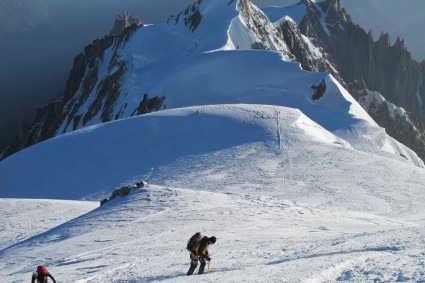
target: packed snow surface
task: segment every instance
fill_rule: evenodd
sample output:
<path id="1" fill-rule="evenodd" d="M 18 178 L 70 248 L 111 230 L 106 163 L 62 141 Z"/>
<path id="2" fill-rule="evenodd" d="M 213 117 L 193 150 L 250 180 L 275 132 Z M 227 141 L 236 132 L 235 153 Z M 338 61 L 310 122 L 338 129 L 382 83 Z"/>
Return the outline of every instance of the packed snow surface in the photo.
<path id="1" fill-rule="evenodd" d="M 73 201 L 65 200 L 30 199 L 0 199 L 1 214 L 0 223 L 0 250 L 12 245 L 15 243 L 45 231 L 90 211 L 99 206 L 98 202 Z"/>
<path id="2" fill-rule="evenodd" d="M 276 106 L 242 105 L 203 106 L 168 110 L 92 127 L 56 138 L 32 147 L 0 163 L 0 173 L 12 166 L 20 166 L 21 188 L 7 194 L 45 195 L 52 198 L 73 199 L 89 198 L 98 200 L 110 195 L 113 189 L 142 180 L 149 184 L 125 197 L 119 197 L 71 221 L 66 209 L 49 209 L 54 200 L 41 202 L 36 211 L 29 209 L 34 203 L 13 199 L 1 199 L 14 206 L 20 205 L 21 211 L 7 214 L 7 222 L 14 223 L 33 218 L 33 226 L 38 218 L 63 220 L 63 224 L 52 228 L 41 223 L 36 234 L 28 234 L 26 239 L 15 239 L 26 227 L 11 225 L 2 240 L 6 244 L 0 251 L 0 275 L 7 283 L 28 281 L 37 264 L 45 264 L 59 282 L 199 282 L 199 275 L 185 276 L 189 265 L 189 255 L 185 248 L 188 238 L 197 231 L 218 237 L 217 243 L 209 248 L 212 258 L 210 272 L 201 276 L 204 282 L 422 282 L 424 275 L 425 214 L 423 185 L 425 181 L 424 170 L 401 161 L 353 149 L 349 140 L 343 140 L 323 128 L 296 109 Z M 72 206 L 84 213 L 90 203 L 73 201 Z M 16 181 L 2 176 L 6 187 Z M 6 215 L 9 207 L 1 205 L 1 215 Z M 63 207 L 70 207 L 65 201 Z"/>

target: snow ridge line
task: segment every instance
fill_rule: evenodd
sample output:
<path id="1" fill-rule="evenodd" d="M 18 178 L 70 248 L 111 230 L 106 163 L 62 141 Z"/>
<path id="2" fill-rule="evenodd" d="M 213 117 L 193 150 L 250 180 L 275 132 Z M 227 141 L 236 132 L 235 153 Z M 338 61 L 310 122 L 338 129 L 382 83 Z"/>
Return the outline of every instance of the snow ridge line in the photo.
<path id="1" fill-rule="evenodd" d="M 282 170 L 281 175 L 282 175 L 281 180 L 281 182 L 279 182 L 279 187 L 282 192 L 285 190 L 285 162 L 284 162 L 286 158 L 288 161 L 289 166 L 290 166 L 289 157 L 285 150 L 284 151 L 283 142 L 283 135 L 281 129 L 281 125 L 280 121 L 281 117 L 281 113 L 279 110 L 275 109 L 276 113 L 277 125 L 277 140 L 279 148 L 280 154 L 284 156 L 284 157 L 280 163 L 279 161 L 279 165 L 277 174 L 280 174 L 279 170 Z M 288 174 L 290 174 L 290 170 L 288 170 Z"/>

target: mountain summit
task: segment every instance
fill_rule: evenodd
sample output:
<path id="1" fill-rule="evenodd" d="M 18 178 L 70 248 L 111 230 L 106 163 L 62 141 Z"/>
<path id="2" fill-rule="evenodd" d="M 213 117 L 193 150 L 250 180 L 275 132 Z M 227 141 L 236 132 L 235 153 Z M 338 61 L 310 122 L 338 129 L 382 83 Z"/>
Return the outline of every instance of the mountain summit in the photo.
<path id="1" fill-rule="evenodd" d="M 134 17 L 129 14 L 127 10 L 125 10 L 122 15 L 120 15 L 116 17 L 114 25 L 110 33 L 110 35 L 116 35 L 122 33 L 125 29 L 131 27 L 129 26 L 134 25 L 139 26 L 144 25 L 139 17 Z"/>

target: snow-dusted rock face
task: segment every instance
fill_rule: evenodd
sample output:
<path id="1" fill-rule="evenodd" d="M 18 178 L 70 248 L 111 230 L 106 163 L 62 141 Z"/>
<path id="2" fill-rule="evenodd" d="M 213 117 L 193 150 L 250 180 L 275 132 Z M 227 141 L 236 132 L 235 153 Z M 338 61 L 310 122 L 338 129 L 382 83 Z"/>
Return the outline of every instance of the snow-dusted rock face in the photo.
<path id="1" fill-rule="evenodd" d="M 296 57 L 296 61 L 301 63 L 303 69 L 313 71 L 330 71 L 334 77 L 341 81 L 342 81 L 339 73 L 336 68 L 332 58 L 326 53 L 322 47 L 317 43 L 315 38 L 310 38 L 302 34 L 300 30 L 292 18 L 288 17 L 280 20 L 277 24 L 282 37 L 289 48 L 291 53 Z"/>
<path id="2" fill-rule="evenodd" d="M 85 48 L 84 52 L 77 55 L 74 60 L 74 65 L 67 80 L 63 94 L 58 100 L 50 103 L 43 108 L 38 110 L 35 120 L 31 125 L 25 124 L 21 127 L 19 136 L 14 143 L 6 151 L 2 153 L 3 157 L 7 156 L 21 149 L 52 137 L 63 132 L 75 130 L 87 124 L 95 116 L 99 117 L 99 122 L 105 122 L 113 120 L 117 117 L 111 117 L 111 109 L 115 107 L 115 103 L 119 96 L 119 92 L 121 85 L 121 80 L 126 68 L 126 62 L 119 59 L 117 51 L 127 42 L 132 34 L 137 29 L 137 25 L 133 25 L 117 36 L 108 36 L 95 40 Z M 105 57 L 105 53 L 109 54 L 109 62 L 104 62 Z M 104 72 L 101 77 L 99 78 L 100 72 Z"/>
<path id="3" fill-rule="evenodd" d="M 392 47 L 388 34 L 383 33 L 375 43 L 371 33 L 367 33 L 352 22 L 350 17 L 341 6 L 339 0 L 318 1 L 304 0 L 298 4 L 288 8 L 266 8 L 265 11 L 281 30 L 285 40 L 291 51 L 306 70 L 319 71 L 329 71 L 344 85 L 356 85 L 355 81 L 363 81 L 366 85 L 361 91 L 368 89 L 380 92 L 388 102 L 397 105 L 406 109 L 405 118 L 399 117 L 411 125 L 400 129 L 402 123 L 388 112 L 382 110 L 378 116 L 375 109 L 370 109 L 364 104 L 365 108 L 381 126 L 386 128 L 390 134 L 413 149 L 424 159 L 425 153 L 422 147 L 425 141 L 423 137 L 424 127 L 424 111 L 422 102 L 425 97 L 425 87 L 422 80 L 423 63 L 415 62 L 404 46 L 404 41 L 398 38 Z M 316 52 L 308 52 L 308 50 L 316 50 Z"/>
<path id="4" fill-rule="evenodd" d="M 388 134 L 407 145 L 420 156 L 425 156 L 425 137 L 422 131 L 415 126 L 415 122 L 411 121 L 409 113 L 404 109 L 393 104 L 386 100 L 379 92 L 375 92 L 368 90 L 364 83 L 356 81 L 349 84 L 348 88 L 350 92 L 363 108 L 372 116 L 374 120 L 379 122 L 380 126 L 384 127 L 388 133 Z"/>
<path id="5" fill-rule="evenodd" d="M 248 1 L 244 0 L 245 1 L 239 1 L 237 8 L 240 13 L 239 17 L 234 19 L 229 30 L 229 37 L 232 47 L 238 49 L 255 49 L 272 50 L 281 52 L 287 61 L 294 60 L 295 58 L 290 52 L 286 44 L 281 37 L 279 32 L 260 9 Z M 246 39 L 250 37 L 251 41 Z M 245 32 L 245 34 L 241 34 L 241 32 Z"/>

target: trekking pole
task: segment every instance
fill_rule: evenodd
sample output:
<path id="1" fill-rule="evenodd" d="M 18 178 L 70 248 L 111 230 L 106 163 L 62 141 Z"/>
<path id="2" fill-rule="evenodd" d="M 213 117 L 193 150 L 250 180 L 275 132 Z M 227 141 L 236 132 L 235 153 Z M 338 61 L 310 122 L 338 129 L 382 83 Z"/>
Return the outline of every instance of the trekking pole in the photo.
<path id="1" fill-rule="evenodd" d="M 210 261 L 208 261 L 208 274 L 210 271 Z"/>

